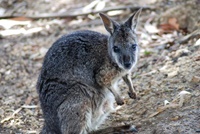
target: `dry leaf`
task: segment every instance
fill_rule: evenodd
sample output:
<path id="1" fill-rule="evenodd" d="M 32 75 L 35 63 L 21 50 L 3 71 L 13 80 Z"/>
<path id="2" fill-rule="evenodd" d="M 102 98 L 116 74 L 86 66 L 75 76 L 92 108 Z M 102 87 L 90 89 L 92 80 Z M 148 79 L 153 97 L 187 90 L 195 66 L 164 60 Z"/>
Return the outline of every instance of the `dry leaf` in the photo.
<path id="1" fill-rule="evenodd" d="M 176 29 L 174 30 L 179 30 L 179 25 L 176 18 L 169 18 L 168 23 Z"/>
<path id="2" fill-rule="evenodd" d="M 169 24 L 161 24 L 159 25 L 159 29 L 160 29 L 165 32 L 169 32 L 175 30 L 173 26 Z"/>
<path id="3" fill-rule="evenodd" d="M 30 96 L 26 99 L 25 104 L 28 105 L 31 103 L 31 102 L 33 98 L 34 97 Z"/>
<path id="4" fill-rule="evenodd" d="M 99 11 L 103 9 L 104 8 L 106 3 L 104 2 L 106 1 L 99 1 L 95 8 L 95 11 Z"/>
<path id="5" fill-rule="evenodd" d="M 179 30 L 179 25 L 176 18 L 169 18 L 168 23 L 164 24 L 160 24 L 159 27 L 161 30 L 162 28 L 162 31 L 166 32 L 170 32 L 175 30 Z"/>
<path id="6" fill-rule="evenodd" d="M 180 116 L 176 116 L 169 119 L 172 121 L 176 121 L 180 119 Z"/>

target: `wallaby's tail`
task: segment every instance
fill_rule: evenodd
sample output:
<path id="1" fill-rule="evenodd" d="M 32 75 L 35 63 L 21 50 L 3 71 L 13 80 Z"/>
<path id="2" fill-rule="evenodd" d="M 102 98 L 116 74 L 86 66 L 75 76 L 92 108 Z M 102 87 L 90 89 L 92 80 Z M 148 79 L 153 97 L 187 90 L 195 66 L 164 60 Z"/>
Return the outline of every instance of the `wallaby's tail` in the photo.
<path id="1" fill-rule="evenodd" d="M 114 127 L 110 127 L 103 129 L 102 129 L 88 133 L 91 134 L 134 134 L 138 131 L 137 130 L 133 125 L 126 125 L 122 126 Z"/>

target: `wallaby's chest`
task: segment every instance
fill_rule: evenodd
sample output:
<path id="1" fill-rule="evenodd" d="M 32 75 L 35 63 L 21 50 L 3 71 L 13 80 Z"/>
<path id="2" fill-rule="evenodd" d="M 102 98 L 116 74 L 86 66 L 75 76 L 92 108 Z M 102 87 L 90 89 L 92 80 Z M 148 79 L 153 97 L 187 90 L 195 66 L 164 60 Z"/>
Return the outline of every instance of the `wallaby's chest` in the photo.
<path id="1" fill-rule="evenodd" d="M 112 83 L 113 83 L 118 80 L 122 77 L 122 73 L 117 69 L 113 67 L 105 66 L 107 67 L 102 67 L 99 72 L 98 72 L 96 76 L 96 80 L 99 85 L 103 87 L 108 87 L 112 85 Z"/>

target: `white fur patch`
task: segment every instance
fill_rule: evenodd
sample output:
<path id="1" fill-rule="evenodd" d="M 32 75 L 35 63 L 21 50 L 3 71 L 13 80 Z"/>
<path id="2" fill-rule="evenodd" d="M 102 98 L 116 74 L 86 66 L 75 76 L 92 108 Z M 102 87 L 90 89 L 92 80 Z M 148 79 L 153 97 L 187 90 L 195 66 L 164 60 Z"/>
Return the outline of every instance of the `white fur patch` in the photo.
<path id="1" fill-rule="evenodd" d="M 84 131 L 88 130 L 86 131 L 91 131 L 93 127 L 92 122 L 92 111 L 90 108 L 86 114 L 86 121 L 87 119 L 86 126 L 86 130 Z M 85 132 L 82 132 L 82 134 L 85 134 Z"/>
<path id="2" fill-rule="evenodd" d="M 96 110 L 93 116 L 91 121 L 92 123 L 92 128 L 93 130 L 97 130 L 99 126 L 103 123 L 109 114 L 115 110 L 114 107 L 115 98 L 114 97 L 112 93 L 107 89 L 105 89 L 106 93 L 105 91 L 105 96 L 104 100 L 99 108 L 97 109 Z"/>

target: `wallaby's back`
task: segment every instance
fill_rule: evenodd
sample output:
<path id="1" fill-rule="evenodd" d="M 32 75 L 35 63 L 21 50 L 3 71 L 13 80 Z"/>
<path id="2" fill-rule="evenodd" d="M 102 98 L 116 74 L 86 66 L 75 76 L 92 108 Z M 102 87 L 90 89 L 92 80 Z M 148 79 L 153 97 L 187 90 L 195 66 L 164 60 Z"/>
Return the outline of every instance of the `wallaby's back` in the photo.
<path id="1" fill-rule="evenodd" d="M 108 57 L 107 46 L 107 42 L 108 38 L 106 35 L 102 34 L 92 31 L 84 30 L 86 31 L 78 31 L 62 37 L 52 45 L 52 46 L 47 53 L 44 60 L 42 71 L 41 75 L 51 79 L 53 78 L 56 79 L 66 80 L 70 79 L 74 79 L 90 84 L 94 84 L 94 76 L 99 67 L 105 63 L 102 62 L 105 62 L 105 58 Z"/>

